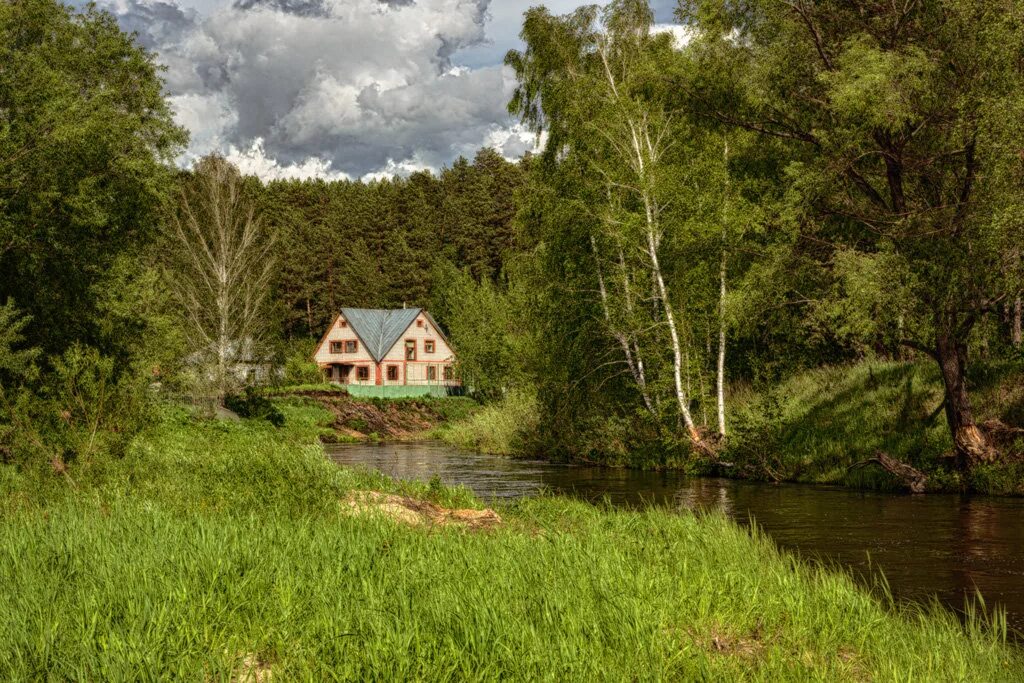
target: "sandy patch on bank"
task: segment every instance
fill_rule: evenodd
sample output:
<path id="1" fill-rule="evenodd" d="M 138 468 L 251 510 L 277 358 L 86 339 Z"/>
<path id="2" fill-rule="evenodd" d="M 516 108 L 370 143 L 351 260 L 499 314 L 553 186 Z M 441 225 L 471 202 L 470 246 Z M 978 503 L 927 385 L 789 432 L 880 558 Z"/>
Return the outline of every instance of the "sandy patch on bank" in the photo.
<path id="1" fill-rule="evenodd" d="M 380 514 L 409 525 L 446 526 L 458 526 L 471 529 L 487 529 L 495 527 L 503 523 L 500 517 L 494 510 L 454 509 L 445 508 L 429 502 L 398 495 L 374 491 L 358 491 L 350 494 L 343 502 L 343 508 L 357 514 Z"/>

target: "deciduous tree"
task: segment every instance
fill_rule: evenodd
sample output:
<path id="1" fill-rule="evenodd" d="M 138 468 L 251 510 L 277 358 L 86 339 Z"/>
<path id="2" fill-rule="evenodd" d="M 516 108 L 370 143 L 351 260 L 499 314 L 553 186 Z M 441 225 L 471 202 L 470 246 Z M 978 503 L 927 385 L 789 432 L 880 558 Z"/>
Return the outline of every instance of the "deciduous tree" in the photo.
<path id="1" fill-rule="evenodd" d="M 243 180 L 236 168 L 222 158 L 211 155 L 198 162 L 191 176 L 184 180 L 178 204 L 171 213 L 168 232 L 167 284 L 174 293 L 180 307 L 182 328 L 187 338 L 191 359 L 198 367 L 201 381 L 209 380 L 214 395 L 221 401 L 245 379 L 238 372 L 246 364 L 265 360 L 274 325 L 271 316 L 271 287 L 275 264 L 274 241 L 256 214 L 252 201 L 243 192 Z"/>

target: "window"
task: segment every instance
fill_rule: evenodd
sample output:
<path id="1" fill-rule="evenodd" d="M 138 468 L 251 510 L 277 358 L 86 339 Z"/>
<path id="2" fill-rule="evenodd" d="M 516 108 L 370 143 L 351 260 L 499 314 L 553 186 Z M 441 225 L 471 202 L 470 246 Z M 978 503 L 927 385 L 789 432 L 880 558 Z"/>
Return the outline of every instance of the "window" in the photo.
<path id="1" fill-rule="evenodd" d="M 435 352 L 435 342 L 432 340 L 426 340 L 424 343 L 424 347 L 425 353 L 431 354 Z"/>
<path id="2" fill-rule="evenodd" d="M 356 340 L 345 340 L 345 353 L 357 353 L 358 344 Z"/>
<path id="3" fill-rule="evenodd" d="M 416 361 L 416 340 L 405 340 L 405 359 L 408 361 Z"/>
<path id="4" fill-rule="evenodd" d="M 330 341 L 330 353 L 335 354 L 342 353 L 342 341 Z"/>
<path id="5" fill-rule="evenodd" d="M 369 379 L 369 366 L 360 366 L 356 368 L 357 372 L 357 379 L 361 381 L 365 381 Z"/>
<path id="6" fill-rule="evenodd" d="M 399 378 L 399 369 L 397 365 L 388 365 L 387 368 L 387 379 L 390 381 L 397 381 Z"/>
<path id="7" fill-rule="evenodd" d="M 437 368 L 434 366 L 427 366 L 427 381 L 435 381 L 437 378 L 437 371 L 436 373 Z"/>
<path id="8" fill-rule="evenodd" d="M 449 381 L 453 379 L 452 367 L 450 366 L 444 366 L 443 371 L 443 376 L 444 380 Z"/>
<path id="9" fill-rule="evenodd" d="M 423 327 L 424 323 L 425 322 L 421 319 L 418 319 L 417 322 L 417 326 L 419 327 Z"/>
<path id="10" fill-rule="evenodd" d="M 347 321 L 343 320 L 340 320 L 339 323 L 339 327 L 343 328 L 347 327 Z"/>

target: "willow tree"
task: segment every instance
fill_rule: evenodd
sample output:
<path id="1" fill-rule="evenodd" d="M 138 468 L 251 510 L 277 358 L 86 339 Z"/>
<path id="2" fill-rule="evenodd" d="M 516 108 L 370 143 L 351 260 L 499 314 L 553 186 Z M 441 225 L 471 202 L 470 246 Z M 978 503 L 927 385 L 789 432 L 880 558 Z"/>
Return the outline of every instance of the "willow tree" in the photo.
<path id="1" fill-rule="evenodd" d="M 216 398 L 221 401 L 245 379 L 240 373 L 246 364 L 265 359 L 272 326 L 270 318 L 271 286 L 275 265 L 273 236 L 264 229 L 244 188 L 243 179 L 237 169 L 223 158 L 210 156 L 197 163 L 191 175 L 184 180 L 178 204 L 172 212 L 169 225 L 167 282 L 179 305 L 182 328 L 188 342 L 191 362 L 198 371 L 201 383 L 209 383 Z"/>
<path id="2" fill-rule="evenodd" d="M 656 417 L 669 405 L 691 440 L 699 445 L 703 441 L 691 410 L 690 353 L 684 334 L 688 324 L 682 313 L 692 292 L 680 291 L 670 275 L 677 267 L 676 261 L 666 264 L 666 254 L 676 248 L 682 225 L 679 210 L 695 174 L 687 154 L 686 122 L 665 109 L 663 72 L 675 58 L 670 36 L 651 35 L 653 17 L 646 1 L 615 1 L 604 8 L 588 6 L 560 18 L 539 7 L 526 12 L 522 35 L 527 49 L 509 52 L 505 62 L 514 69 L 520 82 L 508 108 L 525 122 L 548 135 L 544 163 L 573 175 L 575 201 L 594 226 L 587 237 L 593 286 L 590 295 L 597 298 L 605 332 L 643 402 L 644 409 Z M 682 256 L 698 261 L 696 253 Z"/>
<path id="3" fill-rule="evenodd" d="M 1020 186 L 1022 56 L 1022 7 L 1012 0 L 937 0 L 929 2 L 858 3 L 800 0 L 753 0 L 737 3 L 714 0 L 682 0 L 678 15 L 694 29 L 702 76 L 689 93 L 710 119 L 790 143 L 789 172 L 793 214 L 806 238 L 834 245 L 835 262 L 885 273 L 884 289 L 900 293 L 899 302 L 872 322 L 900 333 L 900 343 L 924 354 L 936 362 L 945 385 L 945 412 L 960 464 L 965 469 L 998 457 L 992 436 L 977 423 L 972 409 L 966 376 L 972 332 L 980 320 L 1014 298 L 1019 290 L 1004 262 L 1011 246 L 1021 240 L 1020 224 L 1005 214 Z"/>

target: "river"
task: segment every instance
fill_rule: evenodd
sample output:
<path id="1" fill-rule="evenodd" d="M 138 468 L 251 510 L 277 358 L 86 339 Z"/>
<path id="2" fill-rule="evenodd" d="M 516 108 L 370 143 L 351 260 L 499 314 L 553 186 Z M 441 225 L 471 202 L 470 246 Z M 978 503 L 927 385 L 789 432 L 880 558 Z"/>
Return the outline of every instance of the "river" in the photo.
<path id="1" fill-rule="evenodd" d="M 486 500 L 512 499 L 545 491 L 628 507 L 661 505 L 697 511 L 718 510 L 744 525 L 752 519 L 781 547 L 851 572 L 860 581 L 870 581 L 881 570 L 897 599 L 928 601 L 935 598 L 954 610 L 962 611 L 966 599 L 980 592 L 988 606 L 998 605 L 1006 610 L 1008 624 L 1020 640 L 1024 631 L 1024 499 L 938 494 L 915 496 L 800 484 L 774 484 L 711 478 L 691 478 L 676 472 L 656 472 L 561 465 L 463 452 L 439 443 L 407 443 L 380 445 L 329 445 L 328 457 L 342 465 L 371 467 L 397 479 L 428 480 L 435 476 L 448 485 L 464 485 Z"/>

